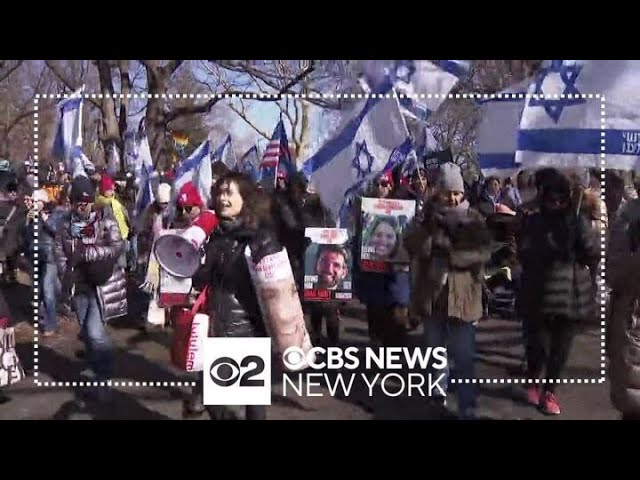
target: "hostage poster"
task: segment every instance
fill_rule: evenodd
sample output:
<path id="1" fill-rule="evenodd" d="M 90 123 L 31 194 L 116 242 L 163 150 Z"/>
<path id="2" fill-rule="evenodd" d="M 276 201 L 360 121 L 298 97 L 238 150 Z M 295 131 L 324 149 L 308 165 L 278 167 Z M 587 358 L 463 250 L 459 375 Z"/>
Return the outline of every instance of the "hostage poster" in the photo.
<path id="1" fill-rule="evenodd" d="M 305 235 L 310 241 L 305 253 L 304 272 L 304 292 L 303 297 L 305 301 L 311 301 L 352 300 L 352 285 L 351 276 L 352 264 L 351 260 L 348 230 L 335 228 L 306 228 Z"/>
<path id="2" fill-rule="evenodd" d="M 363 198 L 361 213 L 362 237 L 360 263 L 361 271 L 380 272 L 389 272 L 399 267 L 408 265 L 410 260 L 407 252 L 402 243 L 403 234 L 413 218 L 415 214 L 416 205 L 414 200 L 381 199 L 375 198 Z"/>

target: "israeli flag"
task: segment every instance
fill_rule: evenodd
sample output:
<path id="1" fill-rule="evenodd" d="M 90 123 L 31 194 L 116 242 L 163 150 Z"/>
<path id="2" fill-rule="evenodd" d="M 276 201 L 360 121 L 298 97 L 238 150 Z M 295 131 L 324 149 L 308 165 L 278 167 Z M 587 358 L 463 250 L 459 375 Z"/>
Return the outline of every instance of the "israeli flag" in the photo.
<path id="1" fill-rule="evenodd" d="M 412 143 L 397 98 L 383 98 L 376 96 L 359 101 L 344 117 L 341 126 L 337 131 L 318 151 L 303 164 L 302 170 L 308 179 L 312 177 L 318 193 L 327 207 L 336 218 L 340 218 L 340 213 L 352 198 L 358 192 L 379 173 L 388 170 L 405 161 L 412 148 Z M 387 93 L 391 91 L 392 85 L 386 82 L 376 93 Z"/>
<path id="2" fill-rule="evenodd" d="M 65 165 L 65 172 L 70 173 L 71 177 L 75 178 L 78 176 L 83 176 L 87 177 L 95 173 L 95 167 L 94 165 L 83 152 L 81 146 L 74 146 L 69 153 L 69 157 Z"/>
<path id="3" fill-rule="evenodd" d="M 516 163 L 516 157 L 518 132 L 526 99 L 526 95 L 530 80 L 526 80 L 487 99 L 479 100 L 481 118 L 477 133 L 476 147 L 478 164 L 484 176 L 497 176 L 502 177 L 511 176 L 517 173 L 521 166 Z"/>
<path id="4" fill-rule="evenodd" d="M 140 171 L 141 171 L 142 163 L 139 159 L 138 148 L 138 144 L 136 140 L 136 135 L 134 131 L 126 131 L 123 138 L 124 144 L 123 154 L 125 161 L 125 167 L 126 171 L 137 176 Z"/>
<path id="5" fill-rule="evenodd" d="M 77 151 L 73 151 L 74 147 L 82 148 L 82 114 L 83 94 L 85 86 L 83 86 L 68 97 L 59 102 L 58 107 L 60 114 L 60 121 L 54 142 L 53 151 L 53 155 L 64 163 L 66 172 L 79 172 L 76 166 Z"/>
<path id="6" fill-rule="evenodd" d="M 124 149 L 125 165 L 126 171 L 134 174 L 134 184 L 138 186 L 142 185 L 143 170 L 148 170 L 152 178 L 156 178 L 159 174 L 155 171 L 151 154 L 148 138 L 142 122 L 137 133 L 131 131 L 127 131 L 124 136 Z"/>
<path id="7" fill-rule="evenodd" d="M 397 60 L 387 67 L 383 61 L 365 61 L 360 64 L 364 80 L 371 90 L 378 90 L 380 86 L 387 82 L 391 82 L 395 91 L 400 95 L 404 95 L 399 100 L 404 114 L 425 121 L 435 112 L 444 101 L 449 93 L 459 80 L 457 76 L 428 61 L 420 60 Z"/>
<path id="8" fill-rule="evenodd" d="M 260 178 L 260 170 L 259 172 L 260 158 L 257 147 L 258 146 L 254 145 L 246 152 L 236 166 L 235 170 L 244 173 L 248 175 L 256 182 L 258 182 Z"/>
<path id="9" fill-rule="evenodd" d="M 606 167 L 618 169 L 640 169 L 640 97 L 636 94 L 640 89 L 640 60 L 551 60 L 544 63 L 528 92 L 534 97 L 527 99 L 521 120 L 516 158 L 525 168 L 552 166 L 559 168 L 584 168 L 600 166 L 601 153 L 605 154 Z"/>
<path id="10" fill-rule="evenodd" d="M 117 147 L 114 143 L 110 143 L 108 149 L 107 158 L 108 156 L 107 165 L 107 172 L 112 176 L 116 176 L 120 171 L 120 167 L 121 165 L 119 152 Z"/>
<path id="11" fill-rule="evenodd" d="M 176 177 L 172 194 L 175 199 L 183 185 L 191 181 L 197 189 L 206 205 L 211 198 L 212 176 L 210 150 L 210 141 L 206 140 L 181 164 L 176 173 Z"/>
<path id="12" fill-rule="evenodd" d="M 155 201 L 155 197 L 153 192 L 152 177 L 153 170 L 145 166 L 142 168 L 140 182 L 141 188 L 137 191 L 135 203 L 135 213 L 134 218 L 141 219 L 141 215 L 149 205 Z"/>
<path id="13" fill-rule="evenodd" d="M 230 133 L 225 139 L 223 143 L 215 150 L 211 156 L 211 162 L 221 161 L 225 166 L 231 170 L 235 170 L 238 163 L 233 146 L 233 145 Z"/>

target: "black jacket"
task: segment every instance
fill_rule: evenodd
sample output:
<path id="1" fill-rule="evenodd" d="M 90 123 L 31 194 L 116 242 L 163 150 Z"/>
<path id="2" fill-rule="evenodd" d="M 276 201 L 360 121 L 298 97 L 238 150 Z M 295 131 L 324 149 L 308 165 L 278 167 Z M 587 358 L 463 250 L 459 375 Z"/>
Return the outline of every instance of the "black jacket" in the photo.
<path id="1" fill-rule="evenodd" d="M 595 302 L 595 291 L 593 287 L 591 274 L 597 267 L 600 258 L 596 234 L 587 220 L 581 214 L 578 218 L 573 211 L 556 218 L 550 217 L 540 211 L 527 217 L 522 227 L 521 235 L 518 245 L 518 255 L 522 268 L 522 289 L 517 299 L 518 309 L 522 315 L 533 316 L 561 316 L 574 320 L 583 320 L 594 312 Z"/>
<path id="2" fill-rule="evenodd" d="M 248 245 L 251 249 L 254 262 L 259 262 L 263 257 L 280 251 L 281 247 L 272 231 L 262 228 L 249 230 L 241 225 L 226 225 L 222 219 L 221 224 L 212 234 L 206 248 L 206 260 L 193 277 L 194 286 L 200 290 L 209 285 L 208 308 L 211 319 L 209 335 L 217 337 L 242 337 L 265 336 L 267 332 L 244 253 Z"/>

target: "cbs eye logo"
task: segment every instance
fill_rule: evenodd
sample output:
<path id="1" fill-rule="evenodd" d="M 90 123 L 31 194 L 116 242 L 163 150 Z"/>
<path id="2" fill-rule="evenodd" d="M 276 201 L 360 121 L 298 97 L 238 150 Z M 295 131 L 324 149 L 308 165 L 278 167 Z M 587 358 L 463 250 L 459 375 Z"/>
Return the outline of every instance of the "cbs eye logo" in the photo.
<path id="1" fill-rule="evenodd" d="M 217 385 L 221 387 L 229 387 L 238 383 L 240 387 L 264 387 L 266 382 L 262 379 L 256 379 L 255 377 L 260 375 L 265 369 L 265 362 L 260 356 L 250 355 L 243 358 L 239 365 L 233 358 L 227 357 L 221 357 L 215 360 L 211 365 L 209 372 L 210 379 Z"/>

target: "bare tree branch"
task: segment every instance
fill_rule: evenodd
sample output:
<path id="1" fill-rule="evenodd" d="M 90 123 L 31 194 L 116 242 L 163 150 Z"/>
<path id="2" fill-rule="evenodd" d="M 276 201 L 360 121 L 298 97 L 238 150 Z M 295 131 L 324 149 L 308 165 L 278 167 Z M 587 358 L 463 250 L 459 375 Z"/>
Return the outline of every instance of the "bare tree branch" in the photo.
<path id="1" fill-rule="evenodd" d="M 184 60 L 172 60 L 167 63 L 164 68 L 169 71 L 171 75 L 172 74 L 183 64 Z"/>
<path id="2" fill-rule="evenodd" d="M 44 60 L 47 66 L 54 74 L 66 87 L 72 91 L 78 90 L 79 85 L 75 85 L 67 79 L 65 77 L 56 64 L 49 60 Z M 99 108 L 101 108 L 102 103 L 100 99 L 86 98 L 90 103 Z"/>
<path id="3" fill-rule="evenodd" d="M 0 83 L 4 81 L 6 79 L 15 71 L 21 66 L 24 61 L 22 60 L 18 60 L 17 63 L 1 76 L 0 77 Z M 0 68 L 5 65 L 4 64 L 4 60 L 1 66 L 0 64 Z"/>
<path id="4" fill-rule="evenodd" d="M 238 110 L 237 108 L 230 104 L 229 106 L 231 110 L 232 110 L 243 120 L 255 131 L 264 138 L 268 140 L 269 138 L 270 140 L 270 135 L 267 133 L 262 131 L 253 124 L 251 120 L 249 120 L 249 119 L 244 111 L 245 110 Z"/>

